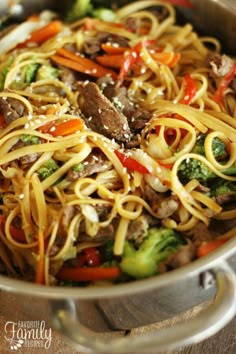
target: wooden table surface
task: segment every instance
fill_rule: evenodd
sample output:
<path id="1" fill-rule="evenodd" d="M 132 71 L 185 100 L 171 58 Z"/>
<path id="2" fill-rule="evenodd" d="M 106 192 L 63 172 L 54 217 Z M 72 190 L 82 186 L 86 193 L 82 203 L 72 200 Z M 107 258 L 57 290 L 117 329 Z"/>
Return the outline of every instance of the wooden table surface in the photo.
<path id="1" fill-rule="evenodd" d="M 70 344 L 66 342 L 65 338 L 52 328 L 52 341 L 49 349 L 45 349 L 32 347 L 33 348 L 18 348 L 18 350 L 10 350 L 9 342 L 5 338 L 5 333 L 4 329 L 7 322 L 10 321 L 26 320 L 30 322 L 31 318 L 22 316 L 19 311 L 19 304 L 16 297 L 14 298 L 10 297 L 4 292 L 0 292 L 0 353 L 12 353 L 12 352 L 24 354 L 50 353 L 51 354 L 85 354 L 85 353 L 77 350 Z M 225 328 L 212 337 L 200 343 L 171 352 L 167 352 L 164 354 L 224 354 L 222 353 L 231 354 L 236 354 L 236 316 Z M 140 334 L 151 330 L 160 328 L 164 326 L 171 326 L 180 321 L 184 321 L 204 310 L 210 303 L 206 302 L 205 303 L 179 315 L 169 320 L 166 320 L 156 324 L 132 330 L 129 334 L 130 336 Z M 115 332 L 114 335 L 123 335 L 123 332 Z M 159 354 L 158 347 L 157 350 L 152 354 Z"/>

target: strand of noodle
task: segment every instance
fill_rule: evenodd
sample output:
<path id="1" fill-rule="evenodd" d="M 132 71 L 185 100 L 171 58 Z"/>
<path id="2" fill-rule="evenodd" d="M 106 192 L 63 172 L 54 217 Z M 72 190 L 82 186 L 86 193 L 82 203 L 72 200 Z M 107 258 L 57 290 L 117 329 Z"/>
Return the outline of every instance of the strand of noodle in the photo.
<path id="1" fill-rule="evenodd" d="M 49 240 L 47 245 L 45 254 L 49 257 L 50 257 L 50 253 L 51 249 L 52 248 L 57 236 L 59 226 L 59 222 L 60 216 L 59 214 L 56 220 L 53 220 L 52 226 L 52 230 L 50 235 Z"/>
<path id="2" fill-rule="evenodd" d="M 193 215 L 191 215 L 191 218 L 189 220 L 182 224 L 183 223 L 178 224 L 175 228 L 177 231 L 184 232 L 188 231 L 193 229 L 199 221 L 199 219 Z"/>
<path id="3" fill-rule="evenodd" d="M 46 152 L 51 151 L 59 150 L 64 148 L 65 149 L 72 146 L 77 144 L 80 138 L 79 135 L 77 136 L 69 136 L 68 138 L 64 138 L 60 141 L 58 138 L 55 142 L 34 145 L 34 153 Z M 16 150 L 12 151 L 11 151 L 7 154 L 0 156 L 0 165 L 3 164 L 19 159 L 21 157 L 32 153 L 32 146 L 25 146 Z"/>
<path id="4" fill-rule="evenodd" d="M 66 203 L 66 199 L 63 195 L 61 191 L 55 186 L 53 186 L 52 189 L 57 197 L 58 199 L 58 200 L 62 206 L 65 206 Z"/>
<path id="5" fill-rule="evenodd" d="M 197 191 L 192 191 L 191 194 L 194 199 L 200 202 L 205 205 L 209 208 L 214 212 L 217 213 L 221 212 L 222 208 L 222 207 L 213 201 L 212 199 L 205 195 Z"/>
<path id="6" fill-rule="evenodd" d="M 225 233 L 219 237 L 217 238 L 221 239 L 224 238 L 228 238 L 235 237 L 236 233 L 236 227 L 233 228 Z"/>
<path id="7" fill-rule="evenodd" d="M 216 52 L 220 53 L 221 49 L 221 44 L 217 38 L 211 37 L 201 37 L 199 38 L 200 42 L 204 45 L 205 48 L 205 43 L 210 44 L 215 46 L 214 52 Z"/>
<path id="8" fill-rule="evenodd" d="M 18 64 L 16 67 L 10 69 L 6 76 L 4 84 L 4 89 L 8 88 L 12 82 L 16 79 L 17 73 L 24 67 L 28 65 L 35 64 L 35 63 L 39 64 L 43 64 L 47 63 L 47 61 L 43 59 L 35 58 L 36 59 L 27 60 L 23 62 L 19 63 Z"/>
<path id="9" fill-rule="evenodd" d="M 177 105 L 167 101 L 159 100 L 158 103 L 152 104 L 150 108 L 155 109 L 166 108 L 173 112 L 177 113 L 181 115 L 185 118 L 191 121 L 198 129 L 204 133 L 206 132 L 206 127 L 211 129 L 215 131 L 216 130 L 220 131 L 226 135 L 230 139 L 234 142 L 236 142 L 236 137 L 235 130 L 230 126 L 224 122 L 204 112 L 199 113 L 199 111 L 192 107 L 180 104 Z M 201 130 L 197 124 L 197 121 L 205 127 L 204 131 Z M 190 115 L 191 119 L 187 117 Z"/>
<path id="10" fill-rule="evenodd" d="M 80 152 L 73 158 L 69 160 L 58 169 L 52 174 L 44 180 L 41 183 L 42 188 L 44 191 L 51 186 L 60 178 L 73 166 L 79 163 L 85 159 L 90 153 L 91 152 L 91 148 L 88 144 L 84 144 L 84 145 Z"/>
<path id="11" fill-rule="evenodd" d="M 131 195 L 126 195 L 128 196 L 120 197 L 116 197 L 115 200 L 115 207 L 120 216 L 126 219 L 133 220 L 137 219 L 141 214 L 142 212 L 142 205 L 137 203 L 135 204 L 136 199 L 135 196 Z M 130 211 L 123 207 L 123 204 L 129 203 L 130 202 L 134 203 L 134 207 L 133 207 L 132 211 Z"/>
<path id="12" fill-rule="evenodd" d="M 232 209 L 234 210 L 223 211 L 217 215 L 214 216 L 215 219 L 222 220 L 226 220 L 235 219 L 236 217 L 236 209 Z"/>
<path id="13" fill-rule="evenodd" d="M 16 91 L 12 92 L 8 92 L 4 91 L 5 92 L 0 92 L 0 97 L 4 98 L 2 99 L 11 98 L 15 98 L 17 100 L 21 101 L 31 114 L 33 113 L 33 111 L 32 106 L 24 96 L 25 96 L 24 94 L 22 95 L 20 91 L 20 93 Z"/>
<path id="14" fill-rule="evenodd" d="M 64 244 L 61 249 L 56 255 L 51 257 L 51 261 L 53 261 L 61 259 L 66 260 L 66 254 L 68 250 L 73 244 L 73 243 L 76 238 L 76 232 L 78 232 L 81 219 L 81 215 L 79 214 L 75 215 L 70 223 L 66 239 Z M 75 251 L 76 253 L 76 249 L 74 245 Z"/>
<path id="15" fill-rule="evenodd" d="M 43 86 L 47 86 L 47 85 L 61 88 L 65 91 L 66 95 L 73 106 L 76 106 L 77 102 L 77 100 L 75 100 L 75 96 L 71 90 L 71 88 L 61 81 L 60 81 L 56 79 L 46 79 L 48 80 L 43 80 L 37 81 L 32 83 L 30 87 L 33 89 Z"/>
<path id="16" fill-rule="evenodd" d="M 155 0 L 147 0 L 143 1 L 140 1 L 133 3 L 127 5 L 116 11 L 116 14 L 117 18 L 124 18 L 136 12 L 149 7 L 156 6 L 161 6 L 166 7 L 169 13 L 169 16 L 173 17 L 175 20 L 175 12 L 173 7 L 167 3 L 161 1 Z"/>
<path id="17" fill-rule="evenodd" d="M 94 144 L 98 146 L 101 150 L 107 157 L 112 163 L 117 172 L 121 178 L 124 186 L 124 193 L 127 193 L 129 189 L 129 178 L 126 169 L 125 169 L 116 155 L 113 149 L 109 146 L 109 142 L 106 140 L 102 138 L 101 139 L 97 139 L 96 136 L 93 136 L 91 135 L 92 140 Z"/>
<path id="18" fill-rule="evenodd" d="M 227 163 L 221 164 L 215 159 L 214 154 L 212 149 L 213 139 L 217 137 L 218 138 L 223 141 L 226 145 L 227 146 L 229 146 L 229 142 L 227 138 L 223 133 L 217 132 L 210 132 L 206 137 L 204 144 L 205 154 L 207 159 L 216 169 L 220 170 L 225 169 L 232 166 L 235 163 L 236 159 L 236 144 L 234 143 L 230 144 L 231 150 L 230 158 L 228 159 Z"/>
<path id="19" fill-rule="evenodd" d="M 27 178 L 25 179 L 30 179 L 33 174 L 45 163 L 52 157 L 53 153 L 54 152 L 46 152 L 48 153 L 43 153 L 36 161 L 35 163 L 31 165 L 31 166 L 28 170 L 25 176 Z"/>
<path id="20" fill-rule="evenodd" d="M 43 101 L 50 103 L 62 103 L 62 104 L 67 100 L 63 97 L 57 96 L 58 97 L 46 96 L 45 96 L 41 94 L 36 94 L 26 90 L 24 91 L 18 90 L 14 90 L 15 94 L 24 96 L 22 98 L 25 96 L 39 102 L 45 102 Z M 18 99 L 19 98 L 15 97 L 16 95 L 13 97 Z M 7 96 L 10 94 L 5 95 L 3 96 Z M 27 102 L 28 102 L 26 99 L 24 100 Z M 0 95 L 1 97 L 1 92 Z M 12 95 L 14 95 L 13 93 Z M 32 113 L 31 111 L 30 113 Z M 29 88 L 30 90 L 30 87 Z"/>
<path id="21" fill-rule="evenodd" d="M 74 189 L 74 191 L 77 197 L 82 199 L 88 195 L 93 194 L 96 190 L 100 195 L 102 192 L 103 198 L 103 199 L 108 200 L 114 200 L 116 194 L 108 189 L 99 182 L 91 178 L 80 178 L 76 183 Z M 85 186 L 83 190 L 83 185 L 85 185 Z"/>
<path id="22" fill-rule="evenodd" d="M 47 206 L 46 203 L 42 186 L 41 182 L 38 177 L 38 176 L 35 172 L 31 177 L 32 189 L 33 187 L 34 194 L 34 198 L 36 203 L 38 219 L 38 228 L 44 233 L 48 226 Z"/>
<path id="23" fill-rule="evenodd" d="M 131 40 L 135 39 L 137 37 L 134 33 L 130 32 L 127 30 L 107 24 L 104 22 L 98 22 L 96 25 L 96 30 L 98 31 L 107 32 L 111 34 L 117 35 L 128 39 Z"/>
<path id="24" fill-rule="evenodd" d="M 33 248 L 37 246 L 38 242 L 32 242 L 28 244 L 18 242 L 14 240 L 10 233 L 10 226 L 14 218 L 18 215 L 19 215 L 20 209 L 19 207 L 14 208 L 16 209 L 11 210 L 6 220 L 5 227 L 5 231 L 6 237 L 11 244 L 18 248 L 25 249 Z"/>
<path id="25" fill-rule="evenodd" d="M 121 218 L 121 219 L 118 225 L 115 236 L 114 247 L 113 249 L 114 255 L 118 256 L 122 254 L 123 252 L 124 244 L 126 237 L 127 232 L 130 221 L 129 219 Z M 127 212 L 131 212 L 134 210 L 136 203 L 134 202 L 128 202 L 127 206 L 126 208 Z"/>
<path id="26" fill-rule="evenodd" d="M 236 120 L 227 114 L 220 111 L 214 108 L 216 107 L 214 105 L 213 109 L 215 110 L 206 110 L 206 113 L 222 121 L 223 121 L 233 127 L 236 128 Z M 219 106 L 217 105 L 216 105 L 217 107 Z"/>
<path id="27" fill-rule="evenodd" d="M 24 184 L 23 192 L 24 198 L 22 202 L 20 203 L 21 207 L 22 223 L 22 227 L 25 233 L 25 236 L 28 243 L 32 242 L 31 241 L 31 235 L 33 235 L 33 228 L 31 218 L 31 212 L 30 214 L 31 206 L 31 201 L 30 188 L 30 184 L 29 180 L 25 179 L 24 180 Z"/>

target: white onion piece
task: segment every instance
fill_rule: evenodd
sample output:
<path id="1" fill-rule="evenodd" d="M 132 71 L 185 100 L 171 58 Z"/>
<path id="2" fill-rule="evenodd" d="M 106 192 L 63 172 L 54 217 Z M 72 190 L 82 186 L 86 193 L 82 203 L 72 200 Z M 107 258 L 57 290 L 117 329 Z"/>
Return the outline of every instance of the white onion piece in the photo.
<path id="1" fill-rule="evenodd" d="M 97 213 L 96 209 L 92 206 L 88 204 L 85 204 L 80 206 L 81 208 L 82 214 L 89 220 L 93 223 L 95 223 L 99 222 L 98 214 Z"/>
<path id="2" fill-rule="evenodd" d="M 28 20 L 19 25 L 3 37 L 0 41 L 0 54 L 4 54 L 13 49 L 19 44 L 27 40 L 32 32 L 44 26 L 48 23 L 44 20 L 36 21 L 30 21 Z"/>
<path id="3" fill-rule="evenodd" d="M 144 177 L 145 180 L 148 185 L 153 189 L 158 192 L 166 192 L 168 189 L 168 187 L 162 184 L 160 180 L 156 177 L 152 175 L 148 174 L 145 174 Z"/>

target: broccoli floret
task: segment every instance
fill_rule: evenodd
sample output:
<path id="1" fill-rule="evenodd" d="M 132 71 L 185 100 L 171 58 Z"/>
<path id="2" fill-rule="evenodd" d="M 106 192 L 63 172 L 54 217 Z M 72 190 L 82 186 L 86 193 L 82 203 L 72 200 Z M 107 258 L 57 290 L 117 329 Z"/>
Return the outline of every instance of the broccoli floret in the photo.
<path id="1" fill-rule="evenodd" d="M 33 63 L 28 65 L 24 68 L 24 82 L 29 84 L 30 83 L 34 81 L 36 76 L 36 74 L 40 65 L 37 63 Z"/>
<path id="2" fill-rule="evenodd" d="M 135 279 L 139 279 L 149 277 L 158 273 L 158 267 L 160 263 L 168 258 L 172 254 L 177 251 L 180 246 L 186 243 L 182 236 L 175 231 L 168 228 L 163 227 L 159 228 L 153 228 L 149 229 L 147 236 L 139 248 L 135 250 L 134 244 L 130 241 L 126 241 L 124 246 L 124 250 L 121 261 L 120 266 L 122 271 Z"/>
<path id="3" fill-rule="evenodd" d="M 36 136 L 28 134 L 22 134 L 20 138 L 21 141 L 26 145 L 35 145 L 40 144 L 40 138 Z"/>
<path id="4" fill-rule="evenodd" d="M 82 172 L 84 169 L 84 164 L 83 163 L 79 163 L 77 164 L 73 166 L 72 165 L 72 170 L 76 172 Z"/>
<path id="5" fill-rule="evenodd" d="M 221 159 L 227 156 L 226 144 L 221 140 L 219 138 L 215 137 L 212 142 L 212 148 L 213 154 L 216 159 Z M 206 137 L 206 135 L 204 134 L 200 134 L 198 138 L 195 145 L 192 150 L 191 152 L 205 156 L 205 150 L 204 145 Z"/>
<path id="6" fill-rule="evenodd" d="M 209 193 L 211 197 L 214 197 L 218 198 L 218 197 L 227 195 L 230 196 L 235 196 L 236 198 L 236 184 L 230 181 L 225 180 L 221 179 L 219 179 L 215 181 Z"/>
<path id="7" fill-rule="evenodd" d="M 105 21 L 114 21 L 114 20 L 116 16 L 115 12 L 110 9 L 106 8 L 99 8 L 92 11 L 92 16 L 98 19 Z"/>
<path id="8" fill-rule="evenodd" d="M 68 10 L 66 13 L 65 21 L 72 22 L 81 18 L 85 16 L 90 14 L 93 8 L 90 0 L 76 0 L 69 3 Z"/>
<path id="9" fill-rule="evenodd" d="M 196 179 L 201 182 L 206 182 L 210 179 L 217 177 L 204 163 L 196 159 L 186 159 L 180 164 L 178 174 L 179 178 L 184 184 L 193 179 Z M 218 160 L 220 160 L 227 156 L 226 144 L 217 137 L 212 140 L 212 149 L 214 157 Z M 201 134 L 191 152 L 205 157 L 205 152 L 204 143 L 207 135 Z"/>
<path id="10" fill-rule="evenodd" d="M 38 174 L 41 180 L 43 180 L 45 179 L 54 173 L 59 167 L 55 161 L 55 160 L 51 158 L 37 170 Z"/>
<path id="11" fill-rule="evenodd" d="M 2 71 L 1 73 L 0 71 L 0 90 L 2 91 L 4 89 L 4 85 L 6 77 L 10 69 L 11 65 L 13 61 L 13 58 L 10 58 L 7 64 Z"/>
<path id="12" fill-rule="evenodd" d="M 38 70 L 37 73 L 36 78 L 37 82 L 39 80 L 48 80 L 57 78 L 59 73 L 57 69 L 49 65 L 41 65 Z"/>
<path id="13" fill-rule="evenodd" d="M 187 159 L 182 162 L 179 167 L 178 173 L 179 179 L 180 177 L 181 182 L 186 183 L 192 179 L 196 179 L 202 183 L 208 181 L 208 180 L 216 177 L 216 175 L 202 162 L 196 159 Z"/>

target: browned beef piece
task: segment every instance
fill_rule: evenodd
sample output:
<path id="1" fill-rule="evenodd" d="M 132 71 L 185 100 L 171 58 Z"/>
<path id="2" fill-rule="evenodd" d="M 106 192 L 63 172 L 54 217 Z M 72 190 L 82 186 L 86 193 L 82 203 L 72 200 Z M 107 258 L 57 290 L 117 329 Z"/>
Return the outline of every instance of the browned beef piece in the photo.
<path id="1" fill-rule="evenodd" d="M 126 87 L 119 87 L 115 85 L 108 83 L 104 88 L 103 92 L 106 97 L 115 105 L 115 107 L 127 117 L 130 128 L 135 132 L 137 132 L 143 129 L 147 123 L 151 118 L 151 113 L 147 111 L 136 106 L 128 96 Z"/>
<path id="2" fill-rule="evenodd" d="M 210 65 L 212 68 L 213 74 L 217 77 L 222 77 L 226 75 L 232 66 L 233 65 L 233 61 L 230 57 L 226 55 L 214 54 L 209 60 Z"/>
<path id="3" fill-rule="evenodd" d="M 75 72 L 73 70 L 61 65 L 58 65 L 59 70 L 59 74 L 61 81 L 67 85 L 69 87 L 73 89 L 74 87 L 75 89 L 75 84 L 77 80 L 77 76 Z"/>
<path id="4" fill-rule="evenodd" d="M 127 232 L 127 239 L 130 240 L 134 241 L 135 245 L 138 246 L 144 241 L 144 239 L 147 235 L 148 229 L 153 226 L 158 225 L 159 221 L 148 214 L 141 214 L 137 219 L 130 222 Z"/>
<path id="5" fill-rule="evenodd" d="M 78 103 L 80 107 L 81 111 L 84 116 L 87 126 L 93 130 L 109 138 L 117 140 L 123 142 L 130 140 L 130 130 L 127 119 L 122 113 L 118 112 L 114 105 L 110 102 L 95 83 L 91 82 L 85 84 L 81 83 L 78 87 L 80 94 L 78 99 Z"/>
<path id="6" fill-rule="evenodd" d="M 179 205 L 179 203 L 177 197 L 173 195 L 167 196 L 166 196 L 162 193 L 158 193 L 154 190 L 148 185 L 145 185 L 144 190 L 144 197 L 147 202 L 148 202 L 152 209 L 156 214 L 157 218 L 164 219 L 170 216 L 178 209 Z"/>
<path id="7" fill-rule="evenodd" d="M 94 152 L 88 156 L 81 164 L 81 169 L 77 170 L 72 168 L 68 171 L 67 178 L 70 181 L 75 181 L 82 177 L 84 177 L 92 175 L 96 173 L 102 172 L 108 169 L 108 161 L 104 154 L 98 152 Z"/>
<path id="8" fill-rule="evenodd" d="M 196 247 L 193 243 L 189 242 L 189 243 L 179 248 L 178 251 L 168 257 L 165 261 L 160 264 L 159 269 L 159 273 L 163 273 L 169 270 L 178 268 L 190 263 L 191 262 L 196 258 Z"/>
<path id="9" fill-rule="evenodd" d="M 0 97 L 0 111 L 3 115 L 6 123 L 7 125 L 11 123 L 13 121 L 27 114 L 26 108 L 22 102 L 14 98 L 8 98 L 6 99 L 2 97 Z"/>
<path id="10" fill-rule="evenodd" d="M 101 44 L 107 42 L 111 43 L 115 43 L 123 47 L 128 47 L 128 41 L 126 38 L 110 34 L 111 33 L 103 32 L 98 32 L 93 36 L 86 36 L 85 41 L 82 49 L 84 53 L 91 57 L 95 57 L 101 50 Z"/>

